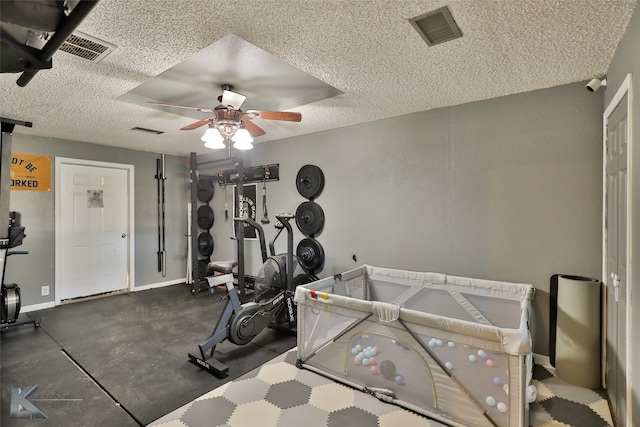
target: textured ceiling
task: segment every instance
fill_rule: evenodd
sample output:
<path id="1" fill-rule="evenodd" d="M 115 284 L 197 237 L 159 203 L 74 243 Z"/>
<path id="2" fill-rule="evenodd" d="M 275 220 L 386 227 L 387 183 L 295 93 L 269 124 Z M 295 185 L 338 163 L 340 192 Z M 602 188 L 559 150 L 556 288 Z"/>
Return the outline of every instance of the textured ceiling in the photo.
<path id="1" fill-rule="evenodd" d="M 117 49 L 97 64 L 61 52 L 55 53 L 52 70 L 41 70 L 25 88 L 15 85 L 18 74 L 0 74 L 0 116 L 33 122 L 33 128 L 16 127 L 14 132 L 173 154 L 204 153 L 200 130 L 179 131 L 194 119 L 117 100 L 121 96 L 231 33 L 344 93 L 295 108 L 304 117 L 301 123 L 254 121 L 268 133 L 256 139 L 256 144 L 400 115 L 591 79 L 605 73 L 636 5 L 636 0 L 499 0 L 432 1 L 388 0 L 269 0 L 255 1 L 171 0 L 102 0 L 77 29 L 116 45 Z M 464 37 L 429 48 L 407 20 L 447 4 L 462 32 Z M 164 131 L 163 135 L 149 135 L 129 130 L 136 126 Z"/>

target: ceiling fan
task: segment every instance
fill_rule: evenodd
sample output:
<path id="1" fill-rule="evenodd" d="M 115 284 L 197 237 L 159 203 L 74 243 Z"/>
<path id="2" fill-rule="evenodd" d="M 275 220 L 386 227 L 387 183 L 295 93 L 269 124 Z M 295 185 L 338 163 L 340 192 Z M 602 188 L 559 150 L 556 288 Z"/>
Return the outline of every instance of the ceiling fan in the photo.
<path id="1" fill-rule="evenodd" d="M 225 148 L 224 141 L 234 140 L 234 148 L 242 150 L 252 148 L 253 137 L 264 135 L 265 131 L 250 120 L 255 119 L 301 122 L 301 114 L 296 112 L 253 110 L 242 111 L 241 107 L 247 97 L 232 90 L 234 86 L 226 84 L 221 86 L 223 93 L 218 98 L 220 105 L 214 108 L 193 107 L 156 102 L 147 102 L 152 105 L 184 109 L 190 109 L 213 115 L 181 128 L 181 130 L 192 130 L 208 124 L 208 128 L 202 138 L 207 148 Z"/>

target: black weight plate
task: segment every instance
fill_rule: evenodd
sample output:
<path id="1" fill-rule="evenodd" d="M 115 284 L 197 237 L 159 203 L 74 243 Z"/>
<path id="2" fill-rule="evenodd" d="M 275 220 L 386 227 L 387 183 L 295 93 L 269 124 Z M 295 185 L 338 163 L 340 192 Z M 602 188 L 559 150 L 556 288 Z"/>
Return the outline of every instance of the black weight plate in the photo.
<path id="1" fill-rule="evenodd" d="M 212 180 L 206 179 L 201 179 L 203 180 L 198 180 L 197 185 L 197 193 L 196 195 L 198 200 L 205 203 L 211 201 L 213 197 L 214 193 L 214 184 Z"/>
<path id="2" fill-rule="evenodd" d="M 211 228 L 214 222 L 214 215 L 213 211 L 211 207 L 207 205 L 203 205 L 198 208 L 197 213 L 197 223 L 199 228 L 207 230 Z"/>
<path id="3" fill-rule="evenodd" d="M 209 257 L 213 253 L 214 247 L 214 242 L 210 234 L 206 232 L 199 234 L 198 239 L 198 251 L 202 256 Z"/>
<path id="4" fill-rule="evenodd" d="M 323 266 L 325 256 L 323 248 L 317 240 L 310 238 L 305 238 L 299 242 L 296 251 L 296 255 L 299 262 L 305 270 L 312 272 L 319 269 Z"/>
<path id="5" fill-rule="evenodd" d="M 321 207 L 317 203 L 309 201 L 310 202 L 304 202 L 300 204 L 296 211 L 296 223 L 299 229 L 303 234 L 308 236 L 317 234 L 323 227 L 324 223 L 324 213 Z"/>
<path id="6" fill-rule="evenodd" d="M 304 165 L 299 171 L 296 178 L 296 187 L 300 195 L 308 199 L 315 197 L 320 194 L 324 186 L 324 175 L 322 171 L 318 166 L 312 165 Z"/>

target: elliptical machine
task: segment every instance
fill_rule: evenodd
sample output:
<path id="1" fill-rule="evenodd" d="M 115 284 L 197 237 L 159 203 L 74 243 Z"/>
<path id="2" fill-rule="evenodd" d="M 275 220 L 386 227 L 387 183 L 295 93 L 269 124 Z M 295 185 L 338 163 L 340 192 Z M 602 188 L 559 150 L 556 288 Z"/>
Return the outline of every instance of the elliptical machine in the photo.
<path id="1" fill-rule="evenodd" d="M 293 232 L 289 221 L 295 216 L 291 214 L 278 214 L 276 226 L 279 230 L 270 245 L 271 256 L 266 259 L 263 230 L 256 222 L 248 218 L 236 220 L 248 223 L 259 231 L 262 253 L 264 262 L 256 279 L 254 287 L 254 301 L 241 303 L 234 284 L 233 269 L 238 265 L 238 261 L 215 261 L 208 264 L 206 274 L 210 287 L 225 285 L 227 303 L 210 336 L 199 344 L 199 354 L 188 353 L 190 361 L 221 379 L 228 374 L 229 367 L 214 358 L 215 346 L 227 339 L 238 346 L 247 344 L 268 326 L 278 330 L 282 330 L 295 334 L 297 321 L 297 315 L 293 299 L 296 286 L 316 280 L 315 276 L 306 273 L 293 254 Z M 274 243 L 284 228 L 287 230 L 287 253 L 275 255 Z"/>

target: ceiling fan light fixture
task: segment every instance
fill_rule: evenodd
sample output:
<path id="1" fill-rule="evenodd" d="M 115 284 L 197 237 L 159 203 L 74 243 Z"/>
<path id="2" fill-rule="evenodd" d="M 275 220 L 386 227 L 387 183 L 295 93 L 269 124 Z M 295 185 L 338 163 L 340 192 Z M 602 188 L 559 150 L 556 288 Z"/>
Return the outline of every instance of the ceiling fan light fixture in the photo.
<path id="1" fill-rule="evenodd" d="M 253 139 L 247 129 L 243 128 L 239 128 L 231 138 L 234 142 L 239 143 L 252 143 Z"/>
<path id="2" fill-rule="evenodd" d="M 253 148 L 252 141 L 253 143 L 253 138 L 245 127 L 240 127 L 231 138 L 234 143 L 233 147 L 239 150 L 248 150 Z"/>
<path id="3" fill-rule="evenodd" d="M 226 148 L 224 143 L 224 139 L 218 130 L 214 127 L 209 127 L 205 132 L 201 139 L 201 140 L 205 142 L 204 146 L 208 148 L 215 149 L 221 149 Z"/>

